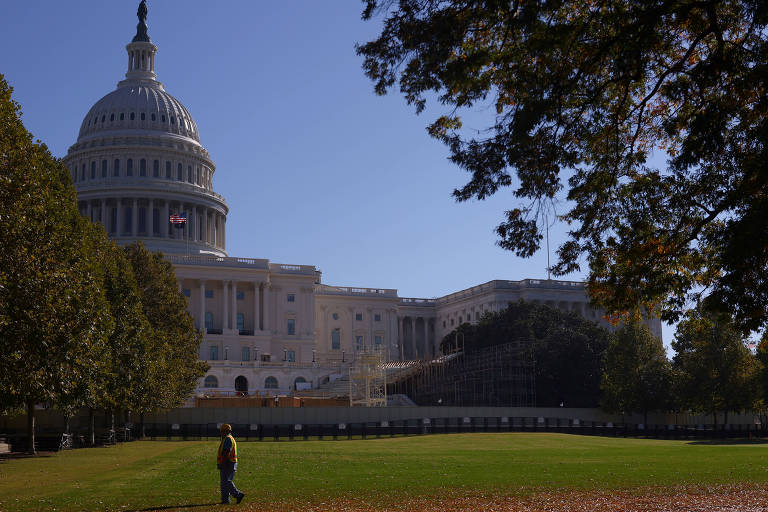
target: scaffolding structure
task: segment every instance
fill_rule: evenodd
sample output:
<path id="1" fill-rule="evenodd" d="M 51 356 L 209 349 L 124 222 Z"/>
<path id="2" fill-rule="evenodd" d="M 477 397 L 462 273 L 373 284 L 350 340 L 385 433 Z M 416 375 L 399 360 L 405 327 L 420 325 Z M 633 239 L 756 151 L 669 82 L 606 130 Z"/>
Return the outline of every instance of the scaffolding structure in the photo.
<path id="1" fill-rule="evenodd" d="M 516 341 L 466 353 L 458 353 L 431 361 L 422 362 L 418 370 L 397 381 L 390 381 L 389 392 L 406 394 L 418 405 L 481 406 L 502 406 L 531 407 L 536 405 L 535 362 L 532 343 L 524 341 Z"/>
<path id="2" fill-rule="evenodd" d="M 383 351 L 370 348 L 366 348 L 358 353 L 354 365 L 350 367 L 350 392 L 349 396 L 350 406 L 383 407 L 387 406 L 387 394 L 385 356 Z"/>

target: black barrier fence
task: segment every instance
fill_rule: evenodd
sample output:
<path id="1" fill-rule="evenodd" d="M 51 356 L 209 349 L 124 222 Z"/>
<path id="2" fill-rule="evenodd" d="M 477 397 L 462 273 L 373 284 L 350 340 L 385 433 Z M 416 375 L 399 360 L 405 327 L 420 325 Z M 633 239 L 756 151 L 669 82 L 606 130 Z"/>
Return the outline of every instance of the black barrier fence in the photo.
<path id="1" fill-rule="evenodd" d="M 650 425 L 586 421 L 559 418 L 503 417 L 457 417 L 453 418 L 421 418 L 372 422 L 321 424 L 232 424 L 233 434 L 238 440 L 253 441 L 282 441 L 364 439 L 433 434 L 503 432 L 548 432 L 613 437 L 640 437 L 662 439 L 726 439 L 761 438 L 768 435 L 768 430 L 759 424 L 697 425 Z M 202 424 L 145 424 L 145 434 L 149 439 L 185 440 L 210 440 L 219 438 L 219 423 Z"/>
<path id="2" fill-rule="evenodd" d="M 690 440 L 715 440 L 761 438 L 768 437 L 766 426 L 759 424 L 693 425 L 649 425 L 587 421 L 574 419 L 522 417 L 453 417 L 449 418 L 418 418 L 373 422 L 321 424 L 232 424 L 234 436 L 240 441 L 277 441 L 375 439 L 399 436 L 415 436 L 433 434 L 509 432 L 543 432 L 612 437 L 629 437 Z M 219 423 L 197 424 L 167 424 L 149 423 L 144 426 L 146 438 L 153 440 L 215 440 L 219 438 Z M 36 435 L 38 449 L 44 451 L 54 451 L 88 446 L 86 435 L 81 432 L 68 434 L 45 432 Z M 126 428 L 115 431 L 100 432 L 96 437 L 97 445 L 106 445 L 135 439 L 137 435 Z M 26 435 L 22 432 L 9 432 L 0 434 L 11 446 L 12 451 L 23 451 L 26 447 Z"/>

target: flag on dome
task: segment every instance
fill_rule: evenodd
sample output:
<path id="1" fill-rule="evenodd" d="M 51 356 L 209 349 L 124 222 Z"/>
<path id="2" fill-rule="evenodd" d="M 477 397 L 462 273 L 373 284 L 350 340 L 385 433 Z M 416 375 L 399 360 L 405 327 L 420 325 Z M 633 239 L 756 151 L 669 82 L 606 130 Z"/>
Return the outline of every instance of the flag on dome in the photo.
<path id="1" fill-rule="evenodd" d="M 172 214 L 170 217 L 170 223 L 174 225 L 174 226 L 178 228 L 183 227 L 186 223 L 187 220 L 186 215 L 186 211 L 185 213 L 179 214 Z"/>

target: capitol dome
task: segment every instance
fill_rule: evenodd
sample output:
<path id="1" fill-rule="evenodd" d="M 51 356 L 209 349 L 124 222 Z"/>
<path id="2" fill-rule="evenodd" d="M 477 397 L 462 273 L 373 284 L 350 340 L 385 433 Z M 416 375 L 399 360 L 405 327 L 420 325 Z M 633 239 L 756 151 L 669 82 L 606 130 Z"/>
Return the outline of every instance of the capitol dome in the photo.
<path id="1" fill-rule="evenodd" d="M 228 209 L 223 197 L 213 191 L 212 181 L 216 166 L 201 143 L 196 123 L 184 105 L 167 92 L 155 73 L 155 56 L 157 49 L 148 36 L 146 21 L 146 2 L 142 0 L 137 14 L 139 18 L 136 35 L 126 47 L 128 54 L 128 69 L 124 79 L 117 84 L 117 89 L 104 96 L 91 107 L 81 124 L 77 140 L 69 149 L 64 161 L 70 171 L 78 196 L 78 205 L 82 214 L 103 225 L 111 238 L 122 244 L 140 240 L 150 249 L 172 254 L 207 254 L 225 256 L 225 228 Z"/>
<path id="2" fill-rule="evenodd" d="M 91 108 L 81 124 L 78 140 L 90 137 L 123 131 L 148 130 L 190 138 L 199 143 L 200 141 L 196 124 L 189 112 L 181 102 L 166 92 L 159 82 L 154 87 L 126 81 L 114 91 L 103 97 Z"/>

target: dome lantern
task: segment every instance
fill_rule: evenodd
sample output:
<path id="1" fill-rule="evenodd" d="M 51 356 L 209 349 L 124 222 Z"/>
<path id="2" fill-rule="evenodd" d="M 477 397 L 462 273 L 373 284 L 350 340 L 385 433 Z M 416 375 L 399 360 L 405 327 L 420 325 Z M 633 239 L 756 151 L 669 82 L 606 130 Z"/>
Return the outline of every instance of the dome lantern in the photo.
<path id="1" fill-rule="evenodd" d="M 150 83 L 155 82 L 159 88 L 163 85 L 156 81 L 155 64 L 155 56 L 158 48 L 152 43 L 148 33 L 148 28 L 146 23 L 147 11 L 146 0 L 142 0 L 139 6 L 137 13 L 139 20 L 137 27 L 137 33 L 126 47 L 128 54 L 128 69 L 125 82 L 132 81 L 139 83 Z"/>

